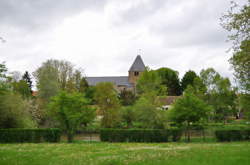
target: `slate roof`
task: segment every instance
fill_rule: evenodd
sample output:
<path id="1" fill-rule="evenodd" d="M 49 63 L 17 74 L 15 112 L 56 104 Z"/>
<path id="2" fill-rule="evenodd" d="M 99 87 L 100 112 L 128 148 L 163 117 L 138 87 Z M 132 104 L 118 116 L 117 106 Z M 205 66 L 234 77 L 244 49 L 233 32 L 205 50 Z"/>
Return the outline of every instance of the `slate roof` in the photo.
<path id="1" fill-rule="evenodd" d="M 141 71 L 141 72 L 145 71 L 145 66 L 142 59 L 140 55 L 137 55 L 137 56 L 134 62 L 130 68 L 129 71 Z"/>
<path id="2" fill-rule="evenodd" d="M 128 78 L 128 76 L 114 76 L 110 77 L 86 77 L 86 79 L 89 85 L 94 86 L 98 83 L 103 82 L 109 82 L 113 83 L 118 86 L 119 85 L 125 86 L 132 87 L 132 85 L 133 84 L 129 83 Z"/>

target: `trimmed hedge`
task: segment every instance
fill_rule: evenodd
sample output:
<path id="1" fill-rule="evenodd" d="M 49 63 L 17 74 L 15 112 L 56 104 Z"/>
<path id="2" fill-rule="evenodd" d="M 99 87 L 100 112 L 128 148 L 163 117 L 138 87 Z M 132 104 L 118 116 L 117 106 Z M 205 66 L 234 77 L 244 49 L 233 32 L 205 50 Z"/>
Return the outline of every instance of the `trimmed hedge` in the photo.
<path id="1" fill-rule="evenodd" d="M 0 143 L 7 143 L 26 142 L 30 142 L 34 143 L 45 142 L 59 142 L 60 140 L 61 134 L 61 130 L 56 128 L 44 129 L 21 129 L 17 128 L 19 129 L 0 129 Z"/>
<path id="2" fill-rule="evenodd" d="M 226 141 L 230 142 L 231 141 L 237 141 L 250 140 L 250 129 L 219 129 L 221 130 L 216 130 L 215 132 L 215 136 L 217 140 L 218 141 L 222 142 Z"/>
<path id="3" fill-rule="evenodd" d="M 101 129 L 100 132 L 100 137 L 101 141 L 114 142 L 162 142 L 175 141 L 179 141 L 181 137 L 182 133 L 182 130 L 180 129 L 174 128 L 172 129 Z"/>

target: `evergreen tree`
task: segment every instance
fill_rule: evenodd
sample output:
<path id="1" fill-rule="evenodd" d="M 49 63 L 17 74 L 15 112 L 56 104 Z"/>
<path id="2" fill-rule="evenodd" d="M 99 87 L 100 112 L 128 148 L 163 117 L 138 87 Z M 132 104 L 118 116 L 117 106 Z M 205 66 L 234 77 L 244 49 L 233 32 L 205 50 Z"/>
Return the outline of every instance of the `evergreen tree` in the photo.
<path id="1" fill-rule="evenodd" d="M 183 92 L 187 87 L 189 85 L 193 86 L 194 84 L 195 77 L 196 79 L 198 77 L 196 73 L 194 71 L 190 70 L 187 72 L 186 72 L 181 81 L 181 87 Z"/>
<path id="2" fill-rule="evenodd" d="M 168 95 L 177 96 L 181 95 L 182 91 L 181 90 L 180 81 L 178 76 L 178 72 L 173 70 L 169 68 L 161 68 L 155 71 L 159 74 L 159 75 L 161 79 L 161 84 L 165 86 L 167 89 L 167 93 Z"/>
<path id="3" fill-rule="evenodd" d="M 23 80 L 27 83 L 31 93 L 31 95 L 33 91 L 32 90 L 32 81 L 29 73 L 27 72 L 29 71 L 25 71 L 24 76 L 23 74 L 22 80 Z"/>

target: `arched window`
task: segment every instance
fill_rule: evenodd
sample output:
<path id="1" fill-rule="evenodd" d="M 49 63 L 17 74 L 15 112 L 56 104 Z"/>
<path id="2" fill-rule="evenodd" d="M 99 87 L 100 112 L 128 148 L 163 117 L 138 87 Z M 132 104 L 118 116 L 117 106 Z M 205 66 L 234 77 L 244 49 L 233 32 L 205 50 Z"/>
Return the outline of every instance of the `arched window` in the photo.
<path id="1" fill-rule="evenodd" d="M 139 72 L 134 72 L 134 76 L 138 76 L 139 74 Z"/>

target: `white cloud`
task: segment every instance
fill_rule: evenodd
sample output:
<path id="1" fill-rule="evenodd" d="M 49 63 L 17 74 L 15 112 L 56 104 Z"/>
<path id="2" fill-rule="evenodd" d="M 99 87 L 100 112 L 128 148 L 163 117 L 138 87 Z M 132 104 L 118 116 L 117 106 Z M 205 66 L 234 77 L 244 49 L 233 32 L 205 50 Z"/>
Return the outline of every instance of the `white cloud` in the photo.
<path id="1" fill-rule="evenodd" d="M 219 18 L 223 12 L 227 11 L 229 6 L 229 1 L 189 0 L 191 1 L 179 0 L 175 1 L 157 0 L 109 0 L 104 3 L 99 3 L 99 1 L 83 1 L 77 0 L 77 4 L 69 4 L 66 0 L 57 7 L 57 2 L 48 1 L 37 3 L 30 2 L 18 8 L 18 3 L 6 3 L 10 1 L 3 0 L 4 5 L 10 9 L 0 13 L 0 18 L 5 21 L 0 22 L 0 35 L 8 41 L 4 44 L 0 43 L 0 62 L 5 60 L 10 71 L 17 70 L 24 72 L 26 70 L 33 72 L 42 62 L 49 58 L 64 59 L 73 62 L 76 66 L 84 69 L 86 74 L 90 76 L 126 75 L 128 70 L 134 59 L 139 49 L 142 49 L 142 56 L 146 65 L 154 69 L 161 67 L 169 67 L 179 71 L 181 76 L 189 69 L 195 70 L 198 73 L 202 68 L 213 67 L 223 75 L 233 77 L 229 67 L 228 59 L 232 55 L 225 52 L 231 44 L 225 43 L 226 37 L 226 33 L 219 25 Z M 41 9 L 41 10 L 34 12 L 34 9 Z"/>

